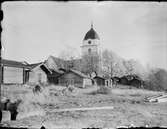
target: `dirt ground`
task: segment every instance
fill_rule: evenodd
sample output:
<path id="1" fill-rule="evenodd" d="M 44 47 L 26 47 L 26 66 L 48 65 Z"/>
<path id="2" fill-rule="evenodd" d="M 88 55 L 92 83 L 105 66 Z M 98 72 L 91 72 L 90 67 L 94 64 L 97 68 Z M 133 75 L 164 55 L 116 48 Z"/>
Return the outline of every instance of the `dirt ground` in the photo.
<path id="1" fill-rule="evenodd" d="M 51 99 L 46 105 L 45 103 L 39 104 L 41 109 L 46 113 L 40 115 L 37 113 L 33 115 L 26 117 L 21 118 L 15 121 L 10 121 L 2 122 L 3 126 L 25 127 L 34 128 L 40 128 L 43 124 L 47 129 L 66 128 L 82 128 L 86 127 L 111 128 L 115 128 L 121 126 L 128 126 L 132 125 L 137 126 L 145 126 L 147 125 L 152 127 L 155 126 L 167 126 L 167 103 L 154 103 L 144 102 L 144 97 L 155 95 L 162 94 L 162 92 L 156 92 L 140 89 L 129 89 L 128 87 L 119 85 L 117 88 L 111 88 L 111 93 L 107 94 L 91 94 L 92 91 L 96 91 L 99 87 L 91 87 L 86 89 L 82 89 L 76 88 L 75 89 L 74 93 L 66 95 L 55 95 L 56 91 L 61 91 L 63 88 L 59 86 L 51 86 L 49 92 L 52 92 Z M 10 90 L 10 97 L 17 98 L 19 94 L 31 92 L 31 88 L 24 88 L 21 86 L 18 88 L 3 88 L 3 95 L 7 97 L 9 96 L 9 92 Z M 105 106 L 112 106 L 115 108 L 106 110 L 76 111 L 54 112 L 56 108 L 57 109 L 77 108 L 82 107 L 102 107 Z M 11 94 L 15 94 L 13 97 Z"/>

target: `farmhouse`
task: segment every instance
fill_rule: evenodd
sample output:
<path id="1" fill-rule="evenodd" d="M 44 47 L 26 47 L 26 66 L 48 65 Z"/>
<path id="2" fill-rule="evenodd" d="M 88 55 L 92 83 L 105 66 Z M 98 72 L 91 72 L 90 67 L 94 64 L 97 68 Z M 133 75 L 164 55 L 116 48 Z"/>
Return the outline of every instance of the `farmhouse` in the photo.
<path id="1" fill-rule="evenodd" d="M 72 69 L 69 70 L 63 74 L 59 77 L 59 84 L 63 86 L 66 86 L 70 84 L 76 86 L 76 87 L 80 87 L 84 88 L 86 86 L 92 85 L 92 81 L 88 76 L 84 74 L 79 71 Z"/>
<path id="2" fill-rule="evenodd" d="M 2 78 L 1 83 L 4 84 L 23 84 L 27 82 L 28 80 L 29 74 L 28 70 L 29 72 L 30 66 L 27 64 L 29 63 L 23 62 L 14 61 L 12 60 L 2 59 L 1 62 L 2 63 L 1 66 L 2 64 L 0 75 Z"/>

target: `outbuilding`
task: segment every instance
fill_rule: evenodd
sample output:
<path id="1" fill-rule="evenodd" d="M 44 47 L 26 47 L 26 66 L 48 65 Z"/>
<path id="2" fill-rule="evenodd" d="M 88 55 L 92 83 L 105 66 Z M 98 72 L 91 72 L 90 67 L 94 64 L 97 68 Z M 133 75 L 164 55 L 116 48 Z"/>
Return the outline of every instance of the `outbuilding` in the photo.
<path id="1" fill-rule="evenodd" d="M 58 80 L 59 80 L 59 84 L 63 86 L 73 85 L 77 87 L 79 87 L 86 88 L 84 87 L 88 86 L 92 85 L 92 81 L 90 77 L 89 77 L 83 73 L 79 71 L 72 69 L 69 70 L 65 72 L 65 73 L 60 76 Z"/>
<path id="2" fill-rule="evenodd" d="M 58 85 L 59 83 L 58 79 L 60 75 L 61 76 L 65 71 L 59 70 L 51 70 L 51 75 L 50 72 L 48 75 L 47 73 L 48 83 L 51 84 Z"/>
<path id="3" fill-rule="evenodd" d="M 125 85 L 129 85 L 129 81 L 126 76 L 124 76 L 120 78 L 120 84 Z"/>
<path id="4" fill-rule="evenodd" d="M 48 75 L 51 74 L 52 74 L 52 73 L 48 67 L 42 62 L 41 63 L 33 64 L 31 66 L 31 70 L 29 72 L 29 81 L 28 82 L 33 84 L 42 83 L 46 83 L 44 84 L 48 83 Z"/>
<path id="5" fill-rule="evenodd" d="M 100 76 L 96 76 L 92 79 L 94 80 L 96 85 L 99 86 L 104 86 L 105 84 L 105 78 L 104 78 Z"/>
<path id="6" fill-rule="evenodd" d="M 27 62 L 20 62 L 11 60 L 3 59 L 1 61 L 1 71 L 0 69 L 1 83 L 4 84 L 23 84 L 27 82 L 28 80 L 29 74 L 29 70 L 30 68 Z"/>

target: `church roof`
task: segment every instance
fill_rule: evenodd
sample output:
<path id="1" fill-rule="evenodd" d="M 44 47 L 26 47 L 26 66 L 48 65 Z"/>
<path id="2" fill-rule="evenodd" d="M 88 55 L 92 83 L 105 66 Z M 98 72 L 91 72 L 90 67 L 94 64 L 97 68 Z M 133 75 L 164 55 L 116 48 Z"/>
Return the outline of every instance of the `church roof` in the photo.
<path id="1" fill-rule="evenodd" d="M 93 25 L 91 25 L 91 29 L 87 32 L 84 38 L 84 40 L 91 39 L 100 39 L 97 33 L 93 28 Z"/>

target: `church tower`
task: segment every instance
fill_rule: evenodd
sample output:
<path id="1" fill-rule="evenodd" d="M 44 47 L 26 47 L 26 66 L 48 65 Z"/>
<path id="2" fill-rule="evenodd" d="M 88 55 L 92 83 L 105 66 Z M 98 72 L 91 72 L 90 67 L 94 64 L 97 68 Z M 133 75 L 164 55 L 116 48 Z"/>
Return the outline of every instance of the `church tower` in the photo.
<path id="1" fill-rule="evenodd" d="M 83 64 L 82 69 L 83 67 L 82 71 L 87 74 L 91 75 L 92 71 L 93 72 L 99 73 L 100 68 L 101 68 L 100 66 L 101 62 L 100 45 L 100 39 L 96 31 L 94 30 L 93 25 L 92 23 L 91 26 L 90 30 L 86 33 L 82 43 L 81 49 L 82 55 L 82 66 Z"/>
<path id="2" fill-rule="evenodd" d="M 93 26 L 93 24 L 91 24 L 91 28 L 86 34 L 83 40 L 82 47 L 81 45 L 82 56 L 89 55 L 98 55 L 100 52 L 99 47 L 100 43 L 100 39 L 98 35 L 94 29 Z"/>

